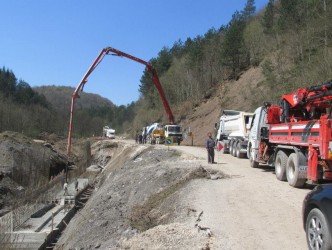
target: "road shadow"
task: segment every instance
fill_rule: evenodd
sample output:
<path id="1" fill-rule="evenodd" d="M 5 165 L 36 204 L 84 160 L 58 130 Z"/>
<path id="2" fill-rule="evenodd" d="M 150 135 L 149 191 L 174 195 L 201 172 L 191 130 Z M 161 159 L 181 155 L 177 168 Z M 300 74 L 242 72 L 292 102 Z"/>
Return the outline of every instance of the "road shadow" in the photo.
<path id="1" fill-rule="evenodd" d="M 271 173 L 271 174 L 275 175 L 275 168 L 267 165 L 260 165 L 255 169 L 259 169 L 263 172 Z M 308 182 L 306 182 L 303 187 L 299 188 L 300 189 L 306 189 L 311 190 L 315 188 L 318 184 L 306 183 Z M 283 182 L 287 183 L 287 180 L 283 181 L 280 182 Z M 276 180 L 278 181 L 277 178 Z M 320 184 L 322 184 L 321 182 Z"/>

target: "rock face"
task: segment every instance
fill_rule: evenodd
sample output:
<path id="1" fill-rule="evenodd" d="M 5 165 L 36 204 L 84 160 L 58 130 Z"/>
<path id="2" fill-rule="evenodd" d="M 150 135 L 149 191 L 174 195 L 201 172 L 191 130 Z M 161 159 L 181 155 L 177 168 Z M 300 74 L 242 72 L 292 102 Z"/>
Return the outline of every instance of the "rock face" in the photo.
<path id="1" fill-rule="evenodd" d="M 58 174 L 66 168 L 67 160 L 65 156 L 55 151 L 52 146 L 44 141 L 39 141 L 37 142 L 18 133 L 12 132 L 5 132 L 0 134 L 0 205 L 0 216 L 2 209 L 6 210 L 11 206 L 13 198 L 17 197 L 18 194 L 29 188 L 44 185 L 54 176 Z"/>
<path id="2" fill-rule="evenodd" d="M 45 143 L 44 141 L 36 142 L 17 133 L 10 132 L 6 132 L 0 135 L 0 154 L 2 159 L 0 163 L 0 172 L 5 176 L 9 176 L 13 180 L 24 187 L 27 187 L 45 183 L 49 181 L 51 177 L 56 175 L 65 169 L 67 162 L 66 157 L 55 151 L 50 144 Z"/>

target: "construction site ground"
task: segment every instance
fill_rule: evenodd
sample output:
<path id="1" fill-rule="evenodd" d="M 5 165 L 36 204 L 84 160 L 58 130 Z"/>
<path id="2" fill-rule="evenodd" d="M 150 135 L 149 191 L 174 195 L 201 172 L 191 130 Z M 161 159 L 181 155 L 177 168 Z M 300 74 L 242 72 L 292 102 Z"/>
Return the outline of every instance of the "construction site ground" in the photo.
<path id="1" fill-rule="evenodd" d="M 306 241 L 301 220 L 301 212 L 303 197 L 313 188 L 309 184 L 303 189 L 296 189 L 289 186 L 287 182 L 278 182 L 271 168 L 262 166 L 256 169 L 250 168 L 248 160 L 236 158 L 216 152 L 216 164 L 207 164 L 206 149 L 201 147 L 150 145 L 141 145 L 128 140 L 115 142 L 100 141 L 92 146 L 92 155 L 102 170 L 96 179 L 94 192 L 86 204 L 71 221 L 56 244 L 55 249 L 306 249 Z"/>

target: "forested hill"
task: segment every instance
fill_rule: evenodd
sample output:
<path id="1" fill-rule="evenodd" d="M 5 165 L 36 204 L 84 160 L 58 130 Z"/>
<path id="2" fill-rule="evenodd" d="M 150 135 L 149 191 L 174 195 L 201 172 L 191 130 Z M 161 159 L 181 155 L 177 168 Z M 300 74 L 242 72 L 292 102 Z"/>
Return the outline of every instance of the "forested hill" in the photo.
<path id="1" fill-rule="evenodd" d="M 33 90 L 42 95 L 45 96 L 46 100 L 58 111 L 67 110 L 69 113 L 71 102 L 71 98 L 76 88 L 65 86 L 58 86 L 52 85 L 54 86 L 46 86 L 34 87 Z M 111 101 L 96 94 L 81 92 L 80 91 L 79 96 L 83 98 L 77 98 L 75 101 L 75 107 L 78 109 L 86 109 L 90 108 L 94 106 L 102 107 L 106 107 L 111 109 L 115 106 Z"/>
<path id="2" fill-rule="evenodd" d="M 79 136 L 93 136 L 91 135 L 100 136 L 102 133 L 102 127 L 107 125 L 115 129 L 119 133 L 124 133 L 135 116 L 135 103 L 132 103 L 125 106 L 124 105 L 116 106 L 111 101 L 96 94 L 82 92 L 78 92 L 80 97 L 75 99 L 75 107 L 73 120 L 75 128 L 74 133 Z M 43 86 L 34 88 L 38 93 L 43 95 L 55 110 L 60 121 L 66 126 L 61 129 L 67 133 L 68 127 L 71 101 L 71 97 L 75 89 L 71 87 L 57 86 Z"/>
<path id="3" fill-rule="evenodd" d="M 260 90 L 248 88 L 248 86 L 238 87 L 239 96 L 246 91 L 249 104 L 246 109 L 253 110 L 264 101 L 277 101 L 282 94 L 292 92 L 297 88 L 320 84 L 332 79 L 331 67 L 332 63 L 332 21 L 332 2 L 325 0 L 270 0 L 265 9 L 257 13 L 254 0 L 248 0 L 242 10 L 235 12 L 228 24 L 209 30 L 203 35 L 174 42 L 173 46 L 162 48 L 156 58 L 150 59 L 157 71 L 168 98 L 173 107 L 185 107 L 189 110 L 200 103 L 212 93 L 221 92 L 220 97 L 227 106 L 227 99 L 235 99 L 226 92 L 234 84 L 244 72 L 251 68 L 261 68 L 264 76 L 259 84 Z M 148 73 L 146 71 L 141 80 L 140 90 L 142 97 L 135 124 L 143 124 L 155 118 L 155 114 L 161 114 L 162 105 Z M 179 110 L 176 117 L 183 117 L 183 111 Z M 150 112 L 151 116 L 146 115 L 147 108 Z M 156 118 L 162 120 L 162 115 Z"/>
<path id="4" fill-rule="evenodd" d="M 19 132 L 31 136 L 37 136 L 43 132 L 54 133 L 58 135 L 66 136 L 68 132 L 71 98 L 75 88 L 68 87 L 46 86 L 33 88 L 26 82 L 22 80 L 18 80 L 13 72 L 3 67 L 0 71 L 0 133 L 7 130 Z M 75 113 L 73 121 L 75 127 L 74 136 L 101 136 L 103 126 L 107 125 L 116 129 L 118 133 L 122 133 L 125 129 L 124 124 L 129 124 L 134 118 L 134 103 L 124 106 L 116 106 L 109 100 L 98 95 L 86 93 L 80 93 L 81 98 L 76 99 L 75 106 Z"/>

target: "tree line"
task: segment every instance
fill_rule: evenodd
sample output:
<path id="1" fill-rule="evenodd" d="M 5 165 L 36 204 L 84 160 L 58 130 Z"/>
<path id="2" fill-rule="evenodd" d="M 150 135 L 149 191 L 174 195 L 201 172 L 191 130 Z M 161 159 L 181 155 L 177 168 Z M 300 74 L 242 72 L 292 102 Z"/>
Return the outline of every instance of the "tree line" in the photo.
<path id="1" fill-rule="evenodd" d="M 157 57 L 150 60 L 156 69 L 168 99 L 172 107 L 193 107 L 218 86 L 231 84 L 238 79 L 243 72 L 251 67 L 261 67 L 265 78 L 261 84 L 266 88 L 268 98 L 272 101 L 278 100 L 283 93 L 287 93 L 299 87 L 315 85 L 328 80 L 332 78 L 331 67 L 331 50 L 332 24 L 329 18 L 332 14 L 332 4 L 325 0 L 269 0 L 266 8 L 257 13 L 254 0 L 246 0 L 243 10 L 234 12 L 229 23 L 218 28 L 211 28 L 203 35 L 199 35 L 194 38 L 188 38 L 184 41 L 178 40 L 170 47 L 162 48 Z M 139 116 L 140 121 L 136 119 L 135 124 L 141 124 L 147 123 L 142 118 L 153 120 L 163 120 L 165 116 L 161 116 L 163 107 L 148 72 L 144 72 L 139 89 L 141 96 L 138 111 L 149 109 L 151 116 Z M 252 109 L 266 98 L 252 90 Z"/>
<path id="2" fill-rule="evenodd" d="M 3 67 L 0 71 L 0 133 L 7 130 L 19 132 L 29 136 L 37 136 L 43 132 L 52 133 L 63 136 L 66 136 L 68 132 L 70 108 L 71 96 L 74 91 L 72 87 L 48 86 L 33 88 L 26 82 L 22 80 L 18 80 L 12 71 Z M 117 106 L 106 99 L 94 94 L 82 93 L 82 100 L 78 99 L 75 106 L 75 112 L 73 120 L 74 128 L 73 135 L 79 137 L 101 136 L 103 127 L 107 125 L 115 129 L 119 133 L 126 132 L 135 116 L 135 103 Z"/>

